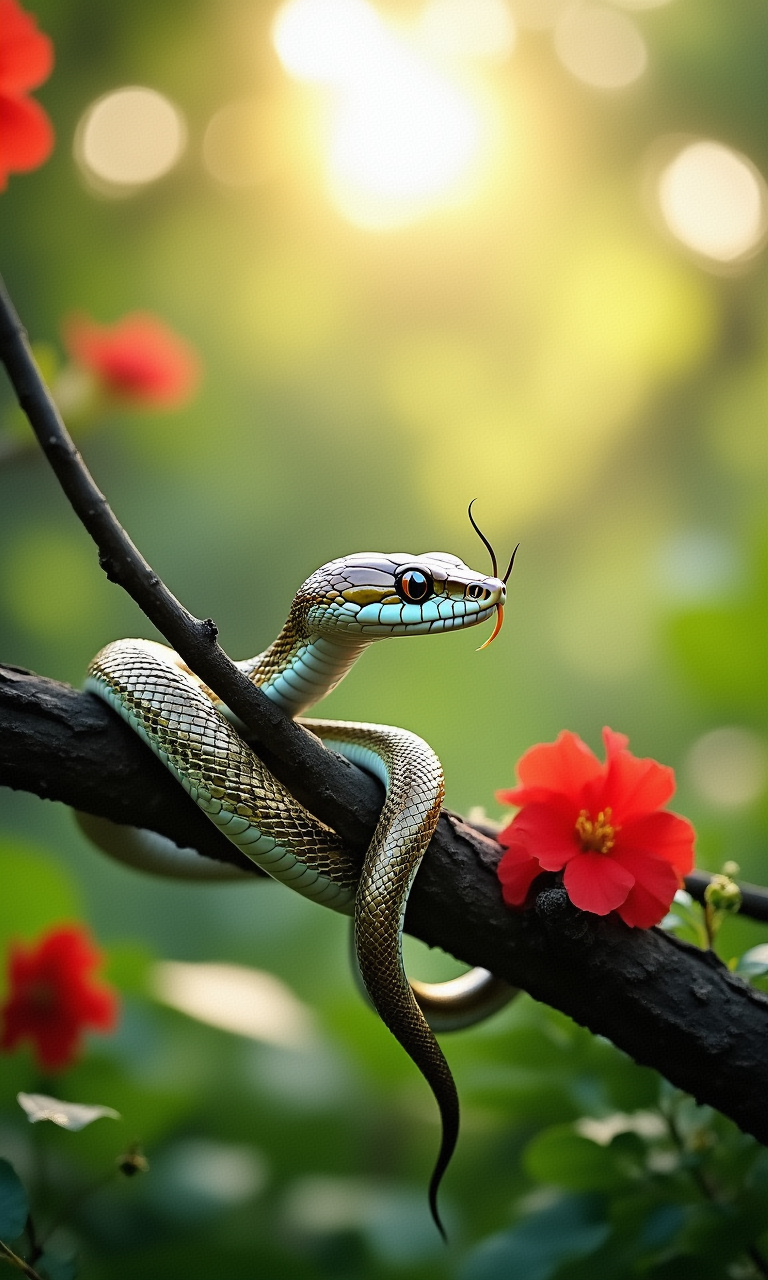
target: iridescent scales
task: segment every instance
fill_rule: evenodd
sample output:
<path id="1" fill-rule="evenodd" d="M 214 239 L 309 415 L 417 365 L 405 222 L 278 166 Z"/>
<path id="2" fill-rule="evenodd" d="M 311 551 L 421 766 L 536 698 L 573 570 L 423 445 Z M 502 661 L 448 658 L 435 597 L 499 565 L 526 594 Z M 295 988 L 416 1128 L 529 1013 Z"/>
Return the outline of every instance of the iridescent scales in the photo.
<path id="1" fill-rule="evenodd" d="M 361 972 L 375 1008 L 431 1084 L 444 1121 L 442 1145 L 430 1186 L 430 1202 L 437 1224 L 436 1192 L 458 1134 L 458 1103 L 451 1073 L 405 977 L 402 964 L 402 923 L 409 889 L 437 822 L 443 795 L 443 776 L 438 759 L 425 742 L 405 730 L 347 722 L 305 721 L 306 725 L 351 760 L 377 773 L 386 786 L 387 797 L 363 867 L 347 853 L 334 833 L 295 801 L 241 738 L 222 705 L 171 650 L 150 641 L 123 640 L 103 648 L 89 668 L 87 686 L 110 703 L 169 768 L 208 817 L 256 864 L 306 897 L 355 916 L 356 945 Z M 500 578 L 482 576 L 448 554 L 359 553 L 327 563 L 309 577 L 296 594 L 283 629 L 266 651 L 237 665 L 292 717 L 300 714 L 334 689 L 363 650 L 379 638 L 441 632 L 480 624 L 496 613 L 501 619 L 506 587 Z"/>

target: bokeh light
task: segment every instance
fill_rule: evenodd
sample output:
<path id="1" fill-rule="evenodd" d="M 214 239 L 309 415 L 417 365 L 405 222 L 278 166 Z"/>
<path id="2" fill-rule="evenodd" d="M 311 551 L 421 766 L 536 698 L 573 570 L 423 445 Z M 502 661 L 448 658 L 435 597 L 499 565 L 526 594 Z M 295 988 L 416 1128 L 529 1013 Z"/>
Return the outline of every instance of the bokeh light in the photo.
<path id="1" fill-rule="evenodd" d="M 754 254 L 764 243 L 768 226 L 768 202 L 765 183 L 760 173 L 747 157 L 720 143 L 708 139 L 687 143 L 666 165 L 658 178 L 658 202 L 666 225 L 676 239 L 690 249 L 715 262 L 725 264 L 735 263 Z"/>
<path id="2" fill-rule="evenodd" d="M 300 1046 L 312 1041 L 315 1033 L 311 1014 L 284 983 L 269 973 L 230 964 L 195 964 L 167 961 L 155 965 L 152 977 L 153 992 L 162 1002 L 202 1022 L 250 1038 L 288 1047 Z"/>
<path id="3" fill-rule="evenodd" d="M 279 58 L 285 69 L 297 79 L 333 85 L 347 84 L 363 78 L 371 72 L 375 74 L 382 47 L 389 44 L 388 32 L 381 18 L 365 0 L 288 0 L 277 12 L 273 26 L 273 42 Z"/>
<path id="4" fill-rule="evenodd" d="M 743 570 L 735 545 L 717 533 L 704 529 L 682 530 L 664 541 L 659 550 L 656 567 L 658 584 L 664 596 L 678 602 L 692 602 L 705 601 L 732 592 L 741 585 Z"/>
<path id="5" fill-rule="evenodd" d="M 466 15 L 459 0 L 441 0 L 426 12 L 411 41 L 384 21 L 365 0 L 288 0 L 277 13 L 272 36 L 282 65 L 294 78 L 331 87 L 336 93 L 325 145 L 326 178 L 332 201 L 349 221 L 372 230 L 404 226 L 432 211 L 465 199 L 473 184 L 473 167 L 490 130 L 490 117 L 467 85 L 450 78 L 419 51 L 419 44 L 437 46 L 468 57 L 479 55 L 481 44 L 487 57 L 511 48 L 512 22 L 497 7 L 499 0 L 484 0 L 484 19 L 477 24 L 475 44 L 468 39 Z"/>
<path id="6" fill-rule="evenodd" d="M 254 100 L 244 100 L 223 105 L 211 118 L 203 136 L 202 149 L 204 163 L 211 176 L 223 185 L 236 188 L 256 187 L 269 178 L 274 168 L 274 163 L 266 144 L 262 104 Z"/>
<path id="7" fill-rule="evenodd" d="M 752 730 L 738 726 L 724 726 L 707 733 L 695 741 L 688 754 L 686 762 L 687 773 L 695 790 L 712 807 L 726 809 L 738 809 L 753 803 L 762 795 L 768 785 L 768 743 Z"/>
<path id="8" fill-rule="evenodd" d="M 439 57 L 481 58 L 500 59 L 510 55 L 515 43 L 516 29 L 507 0 L 431 0 L 418 18 L 416 32 L 421 45 L 426 51 Z"/>
<path id="9" fill-rule="evenodd" d="M 393 60 L 375 81 L 345 96 L 336 117 L 328 153 L 328 181 L 334 203 L 353 223 L 371 228 L 387 228 L 407 224 L 438 206 L 450 203 L 478 150 L 483 129 L 481 116 L 470 101 L 427 67 L 404 54 Z"/>
<path id="10" fill-rule="evenodd" d="M 645 42 L 641 33 L 631 18 L 625 14 L 599 5 L 577 4 L 563 11 L 557 21 L 554 34 L 555 50 L 563 65 L 578 79 L 595 88 L 607 90 L 621 89 L 635 82 L 646 69 L 648 57 Z"/>
<path id="11" fill-rule="evenodd" d="M 91 104 L 81 118 L 75 134 L 74 151 L 77 162 L 87 180 L 104 194 L 126 195 L 162 177 L 178 162 L 186 147 L 187 129 L 182 113 L 167 97 L 152 89 L 139 86 L 129 86 L 108 93 Z"/>
<path id="12" fill-rule="evenodd" d="M 558 19 L 567 7 L 571 6 L 573 0 L 512 0 L 511 6 L 514 20 L 519 27 L 531 30 L 544 30 L 554 27 Z"/>

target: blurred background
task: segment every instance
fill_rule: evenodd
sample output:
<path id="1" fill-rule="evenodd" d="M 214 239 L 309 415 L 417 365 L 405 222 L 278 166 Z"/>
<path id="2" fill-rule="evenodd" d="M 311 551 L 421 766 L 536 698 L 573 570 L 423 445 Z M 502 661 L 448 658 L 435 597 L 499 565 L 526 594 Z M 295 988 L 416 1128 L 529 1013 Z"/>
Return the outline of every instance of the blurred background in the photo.
<path id="1" fill-rule="evenodd" d="M 737 860 L 745 878 L 767 884 L 768 398 L 768 11 L 761 0 L 584 0 L 290 0 L 34 1 L 34 14 L 56 49 L 55 72 L 36 95 L 54 122 L 57 147 L 43 168 L 11 177 L 4 201 L 3 275 L 95 477 L 142 552 L 193 613 L 215 617 L 225 649 L 239 659 L 261 650 L 277 633 L 297 585 L 324 560 L 356 550 L 451 551 L 483 571 L 488 559 L 465 518 L 469 499 L 501 562 L 520 544 L 503 633 L 480 655 L 474 633 L 378 646 L 323 706 L 323 714 L 403 724 L 427 738 L 444 762 L 450 807 L 502 817 L 493 792 L 511 784 L 520 753 L 568 727 L 597 749 L 603 724 L 629 734 L 633 751 L 676 767 L 675 808 L 695 821 L 701 867 Z M 51 1210 L 137 1137 L 150 1157 L 150 1175 L 85 1197 L 67 1224 L 87 1275 L 442 1276 L 490 1280 L 518 1258 L 520 1280 L 579 1275 L 747 1276 L 742 1249 L 751 1227 L 713 1229 L 659 1109 L 661 1082 L 560 1016 L 524 998 L 484 1027 L 445 1042 L 465 1109 L 462 1140 L 443 1192 L 452 1248 L 446 1253 L 427 1215 L 425 1187 L 439 1135 L 431 1099 L 412 1067 L 360 1000 L 348 971 L 346 923 L 275 886 L 173 886 L 111 864 L 84 841 L 66 808 L 0 792 L 1 943 L 73 917 L 88 921 L 124 999 L 122 1023 L 48 1091 L 122 1112 L 80 1135 L 28 1129 L 13 1096 L 37 1085 L 31 1055 L 3 1058 L 3 1146 Z M 153 633 L 131 601 L 103 578 L 93 548 L 19 421 L 6 385 L 0 425 L 0 626 L 3 660 L 79 686 L 91 655 L 112 637 Z M 197 350 L 203 370 L 197 395 L 173 410 L 82 412 L 61 334 L 77 312 L 105 325 L 135 311 L 153 312 Z M 229 977 L 187 967 L 218 962 L 254 970 L 253 1022 L 224 1030 L 192 994 Z M 682 1131 L 715 1134 L 740 1179 L 768 1185 L 766 1162 L 716 1118 L 690 1110 Z M 758 927 L 737 920 L 724 931 L 724 959 L 766 938 Z M 451 962 L 409 943 L 410 970 L 431 978 L 453 971 Z M 586 1144 L 606 1157 L 591 1175 L 572 1152 Z"/>

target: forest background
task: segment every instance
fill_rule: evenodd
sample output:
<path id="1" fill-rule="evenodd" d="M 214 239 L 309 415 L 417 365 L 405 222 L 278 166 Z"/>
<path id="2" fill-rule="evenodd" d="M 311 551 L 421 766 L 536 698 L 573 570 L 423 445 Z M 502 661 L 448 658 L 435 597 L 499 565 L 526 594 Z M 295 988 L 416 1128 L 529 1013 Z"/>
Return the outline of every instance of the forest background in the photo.
<path id="1" fill-rule="evenodd" d="M 714 871 L 734 859 L 746 879 L 768 884 L 768 550 L 767 11 L 760 1 L 684 0 L 565 6 L 549 0 L 358 4 L 167 0 L 122 6 L 39 0 L 34 13 L 56 48 L 55 72 L 36 93 L 57 131 L 52 158 L 3 192 L 5 279 L 91 469 L 141 550 L 192 612 L 217 619 L 224 648 L 238 658 L 259 651 L 276 635 L 297 585 L 321 562 L 353 550 L 447 550 L 486 568 L 465 513 L 469 499 L 502 558 L 520 541 L 504 631 L 483 655 L 473 634 L 376 648 L 323 706 L 323 714 L 406 725 L 430 741 L 444 764 L 451 808 L 504 816 L 494 799 L 525 749 L 570 728 L 597 749 L 603 724 L 630 735 L 632 750 L 676 766 L 675 809 L 697 825 L 697 864 Z M 447 1256 L 427 1214 L 423 1189 L 437 1135 L 429 1098 L 409 1063 L 362 1003 L 350 973 L 345 923 L 273 885 L 189 886 L 139 876 L 96 854 L 63 807 L 4 790 L 0 815 L 0 944 L 73 918 L 88 922 L 123 1002 L 120 1023 L 46 1091 L 121 1111 L 78 1135 L 26 1123 L 15 1092 L 45 1090 L 28 1051 L 2 1058 L 2 1143 L 47 1221 L 81 1188 L 60 1235 L 60 1251 L 78 1249 L 82 1275 L 446 1276 L 491 1280 L 516 1262 L 521 1280 L 582 1276 L 734 1277 L 766 1274 L 752 1255 L 766 1220 L 768 1164 L 759 1147 L 563 1017 L 523 997 L 480 1029 L 445 1041 L 464 1107 L 463 1139 L 444 1191 L 451 1246 Z M 152 632 L 132 602 L 102 576 L 91 545 L 31 442 L 6 390 L 0 436 L 0 628 L 3 660 L 79 686 L 90 656 L 109 638 Z M 201 359 L 199 389 L 170 413 L 86 402 L 63 345 L 67 317 L 84 312 L 101 324 L 151 311 L 190 343 Z M 217 961 L 278 977 L 277 1009 L 243 1037 L 175 1009 L 168 965 Z M 85 1192 L 135 1138 L 150 1159 L 147 1176 Z M 718 947 L 726 960 L 766 940 L 762 927 L 739 918 L 725 924 Z M 409 970 L 432 979 L 455 971 L 450 961 L 408 941 Z"/>

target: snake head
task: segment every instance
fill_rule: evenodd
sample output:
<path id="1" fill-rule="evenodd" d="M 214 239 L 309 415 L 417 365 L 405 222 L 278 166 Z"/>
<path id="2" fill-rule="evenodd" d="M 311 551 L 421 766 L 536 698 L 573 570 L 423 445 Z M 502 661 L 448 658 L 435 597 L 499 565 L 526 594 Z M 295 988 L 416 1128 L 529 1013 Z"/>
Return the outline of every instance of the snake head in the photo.
<path id="1" fill-rule="evenodd" d="M 337 641 L 356 644 L 390 636 L 430 634 L 474 626 L 502 613 L 507 588 L 501 579 L 478 573 L 450 554 L 432 552 L 416 555 L 401 553 L 357 553 L 329 562 L 316 571 L 301 587 L 294 603 L 301 608 L 308 631 Z"/>

